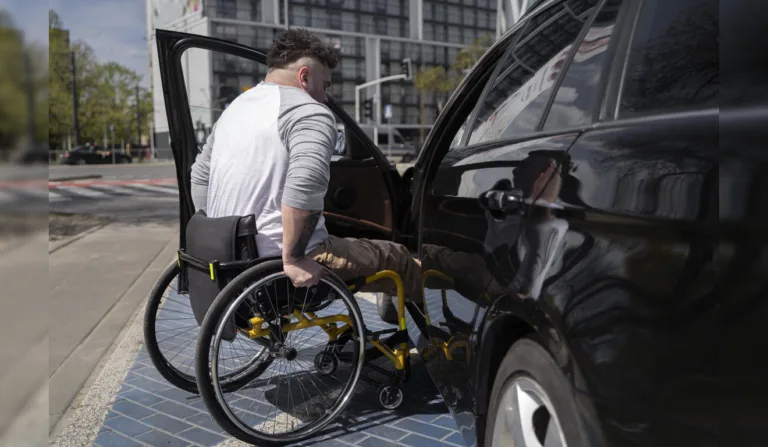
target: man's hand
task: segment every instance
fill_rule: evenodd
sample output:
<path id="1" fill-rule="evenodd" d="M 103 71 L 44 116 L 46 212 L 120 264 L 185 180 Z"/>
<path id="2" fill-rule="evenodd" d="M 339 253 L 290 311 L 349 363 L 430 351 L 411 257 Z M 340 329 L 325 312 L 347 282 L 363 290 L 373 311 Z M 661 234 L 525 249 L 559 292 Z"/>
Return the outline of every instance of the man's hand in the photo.
<path id="1" fill-rule="evenodd" d="M 284 263 L 284 272 L 291 280 L 294 286 L 301 288 L 311 287 L 318 284 L 324 273 L 324 269 L 321 264 L 310 258 L 305 257 L 293 263 Z"/>

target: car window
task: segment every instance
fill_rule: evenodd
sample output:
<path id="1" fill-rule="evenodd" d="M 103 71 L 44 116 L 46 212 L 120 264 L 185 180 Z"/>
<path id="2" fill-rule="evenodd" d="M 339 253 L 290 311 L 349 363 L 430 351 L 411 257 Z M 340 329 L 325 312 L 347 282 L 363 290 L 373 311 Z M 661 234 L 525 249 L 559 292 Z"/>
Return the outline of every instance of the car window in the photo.
<path id="1" fill-rule="evenodd" d="M 719 90 L 719 9 L 717 0 L 647 0 L 642 5 L 629 49 L 624 81 L 619 106 L 619 117 L 628 117 L 662 111 L 666 112 L 716 106 Z"/>
<path id="2" fill-rule="evenodd" d="M 582 40 L 569 65 L 561 83 L 546 119 L 543 130 L 554 130 L 567 129 L 592 123 L 592 115 L 597 105 L 598 97 L 598 89 L 607 59 L 606 54 L 610 41 L 613 35 L 618 13 L 624 0 L 608 0 L 596 15 L 589 29 Z"/>
<path id="3" fill-rule="evenodd" d="M 481 104 L 468 141 L 470 145 L 501 139 L 507 139 L 535 131 L 569 51 L 596 1 L 584 0 L 573 0 L 556 2 L 532 17 L 526 25 L 520 39 L 508 52 L 497 76 L 494 80 L 491 88 Z"/>

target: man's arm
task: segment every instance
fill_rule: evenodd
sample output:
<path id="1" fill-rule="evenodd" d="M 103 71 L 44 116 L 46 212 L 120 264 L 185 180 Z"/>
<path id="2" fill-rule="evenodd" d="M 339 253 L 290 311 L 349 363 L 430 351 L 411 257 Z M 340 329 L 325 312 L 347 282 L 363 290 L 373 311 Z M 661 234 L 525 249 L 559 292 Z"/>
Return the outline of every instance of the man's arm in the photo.
<path id="1" fill-rule="evenodd" d="M 214 124 L 201 152 L 197 155 L 196 159 L 191 168 L 191 194 L 194 207 L 196 211 L 201 209 L 206 211 L 209 180 L 211 155 L 214 139 L 214 135 L 216 124 Z"/>
<path id="2" fill-rule="evenodd" d="M 335 144 L 336 136 L 335 121 L 332 114 L 326 107 L 316 103 L 306 103 L 288 110 L 282 117 L 280 132 L 289 154 L 289 164 L 281 201 L 283 232 L 283 262 L 288 266 L 295 266 L 302 271 L 287 272 L 297 285 L 316 283 L 319 266 L 304 262 L 308 244 L 320 218 L 330 176 L 330 160 Z"/>

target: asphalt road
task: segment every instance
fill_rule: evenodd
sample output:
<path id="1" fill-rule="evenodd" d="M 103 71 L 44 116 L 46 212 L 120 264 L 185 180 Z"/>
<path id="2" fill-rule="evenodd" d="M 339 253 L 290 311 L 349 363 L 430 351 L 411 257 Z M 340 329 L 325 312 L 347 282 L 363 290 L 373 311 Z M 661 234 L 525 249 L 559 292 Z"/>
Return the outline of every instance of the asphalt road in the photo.
<path id="1" fill-rule="evenodd" d="M 51 201 L 49 205 L 50 212 L 55 213 L 85 214 L 110 217 L 118 221 L 166 222 L 171 223 L 177 222 L 179 212 L 177 196 L 153 197 L 124 195 L 116 196 L 86 197 L 58 202 Z M 64 166 L 50 166 L 50 181 L 66 178 L 100 175 L 102 180 L 134 180 L 157 179 L 175 179 L 175 168 L 173 164 L 150 164 L 110 165 Z"/>
<path id="2" fill-rule="evenodd" d="M 117 165 L 88 165 L 80 166 L 58 165 L 51 165 L 49 169 L 49 180 L 53 181 L 59 179 L 71 177 L 99 175 L 106 180 L 149 179 L 155 179 L 176 178 L 175 165 L 171 162 L 156 163 L 148 164 L 137 163 Z"/>

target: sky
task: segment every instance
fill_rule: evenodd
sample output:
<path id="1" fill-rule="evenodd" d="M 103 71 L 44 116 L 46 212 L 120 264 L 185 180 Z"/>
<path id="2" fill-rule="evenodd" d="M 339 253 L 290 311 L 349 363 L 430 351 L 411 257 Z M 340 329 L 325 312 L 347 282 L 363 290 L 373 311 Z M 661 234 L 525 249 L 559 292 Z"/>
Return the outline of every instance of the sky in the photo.
<path id="1" fill-rule="evenodd" d="M 0 0 L 0 7 L 9 11 L 20 28 L 24 29 L 27 39 L 47 45 L 48 8 L 54 9 L 60 17 L 65 28 L 70 30 L 72 40 L 83 40 L 94 50 L 95 54 L 102 62 L 113 61 L 132 69 L 142 76 L 142 86 L 149 87 L 149 62 L 146 38 L 146 11 L 145 0 Z"/>

